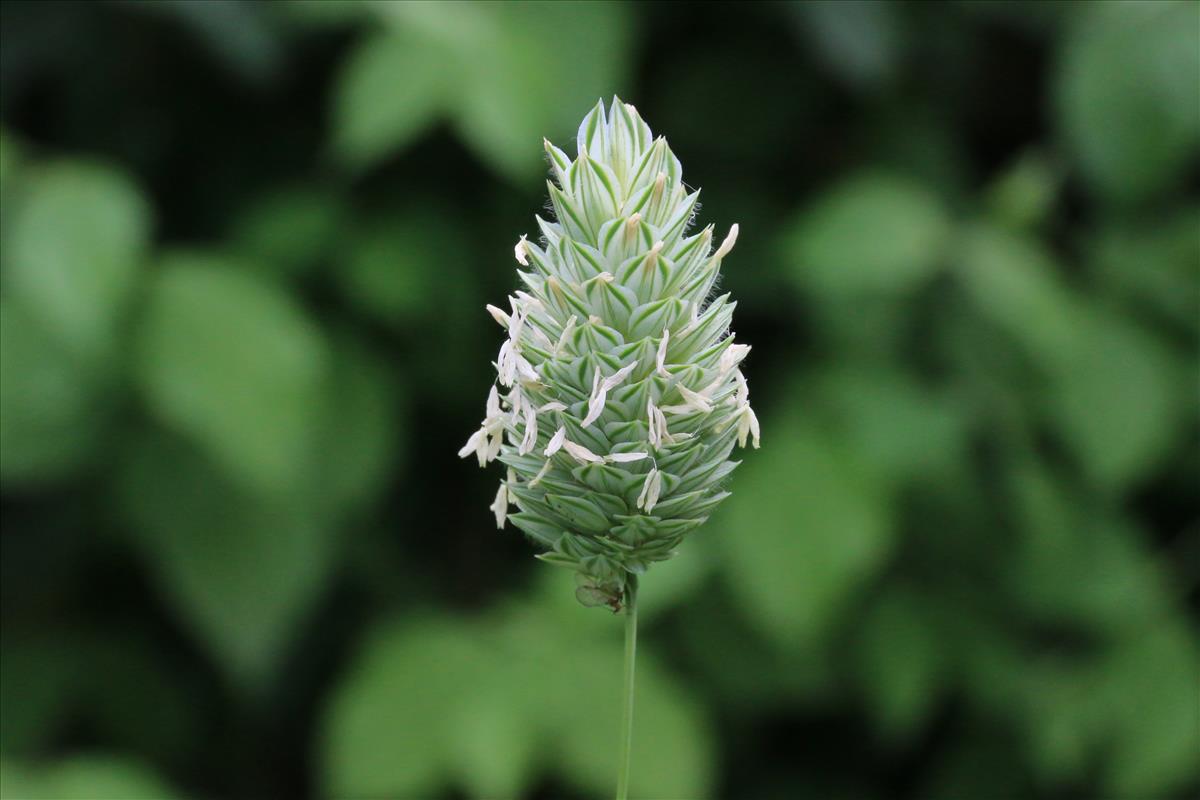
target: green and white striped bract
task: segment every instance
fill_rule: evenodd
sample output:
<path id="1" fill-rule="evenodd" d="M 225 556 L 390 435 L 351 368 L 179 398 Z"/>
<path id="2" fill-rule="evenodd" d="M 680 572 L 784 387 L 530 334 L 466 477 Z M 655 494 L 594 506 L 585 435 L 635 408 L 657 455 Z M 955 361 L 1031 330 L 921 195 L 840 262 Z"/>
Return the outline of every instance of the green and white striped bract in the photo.
<path id="1" fill-rule="evenodd" d="M 669 559 L 687 533 L 701 525 L 728 494 L 724 487 L 738 462 L 728 459 L 734 444 L 758 446 L 759 424 L 748 401 L 748 387 L 739 365 L 751 348 L 735 342 L 729 325 L 735 305 L 726 294 L 711 298 L 722 261 L 737 240 L 737 224 L 714 251 L 712 225 L 688 236 L 699 193 L 685 187 L 680 164 L 663 137 L 655 138 L 634 107 L 615 98 L 607 111 L 599 102 L 579 126 L 575 161 L 546 140 L 553 179 L 547 183 L 557 222 L 537 218 L 543 244 L 521 237 L 514 248 L 522 289 L 509 298 L 510 309 L 487 308 L 508 335 L 494 364 L 498 377 L 488 396 L 485 419 L 458 455 L 476 455 L 481 466 L 497 458 L 508 467 L 492 508 L 499 528 L 509 520 L 545 549 L 539 559 L 578 571 L 580 601 L 620 608 L 628 575 L 642 574 L 652 562 Z"/>

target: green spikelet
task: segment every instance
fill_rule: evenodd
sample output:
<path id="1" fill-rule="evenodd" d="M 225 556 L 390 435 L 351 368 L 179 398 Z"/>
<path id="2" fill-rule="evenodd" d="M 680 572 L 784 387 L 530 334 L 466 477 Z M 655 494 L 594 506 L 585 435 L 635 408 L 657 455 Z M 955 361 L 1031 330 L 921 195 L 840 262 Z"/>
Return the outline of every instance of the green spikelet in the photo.
<path id="1" fill-rule="evenodd" d="M 498 375 L 481 426 L 459 453 L 476 455 L 482 467 L 497 457 L 509 468 L 492 507 L 499 527 L 510 521 L 546 550 L 539 559 L 577 571 L 580 602 L 620 609 L 628 578 L 671 556 L 687 534 L 702 524 L 727 495 L 725 484 L 738 462 L 728 460 L 734 444 L 758 446 L 759 429 L 739 364 L 751 348 L 735 343 L 730 324 L 735 304 L 727 295 L 710 298 L 722 261 L 736 242 L 737 225 L 714 251 L 711 225 L 688 236 L 699 193 L 684 186 L 680 164 L 662 137 L 655 139 L 635 108 L 615 98 L 607 112 L 599 102 L 579 126 L 576 160 L 545 141 L 554 180 L 547 183 L 557 222 L 536 218 L 543 238 L 540 247 L 522 236 L 514 248 L 523 289 L 510 298 L 510 311 L 487 307 L 508 334 L 495 364 Z"/>

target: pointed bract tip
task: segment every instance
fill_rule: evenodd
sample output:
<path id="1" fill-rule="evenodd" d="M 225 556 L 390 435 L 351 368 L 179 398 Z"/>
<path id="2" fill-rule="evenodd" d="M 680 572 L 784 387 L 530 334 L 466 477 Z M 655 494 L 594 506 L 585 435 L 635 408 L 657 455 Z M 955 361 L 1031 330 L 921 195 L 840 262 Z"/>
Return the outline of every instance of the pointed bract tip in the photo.
<path id="1" fill-rule="evenodd" d="M 646 255 L 644 264 L 646 269 L 649 270 L 653 268 L 657 263 L 661 252 L 664 246 L 664 242 L 660 240 L 657 241 Z"/>
<path id="2" fill-rule="evenodd" d="M 509 315 L 499 308 L 493 305 L 490 304 L 486 305 L 486 309 L 496 321 L 496 322 L 506 329 L 509 325 L 510 319 Z"/>
<path id="3" fill-rule="evenodd" d="M 728 234 L 714 255 L 714 258 L 721 259 L 733 249 L 737 239 L 740 226 L 736 223 L 732 225 Z"/>
<path id="4" fill-rule="evenodd" d="M 489 508 L 494 512 L 497 529 L 503 529 L 505 525 L 507 517 L 508 501 L 508 484 L 502 481 L 493 503 Z"/>

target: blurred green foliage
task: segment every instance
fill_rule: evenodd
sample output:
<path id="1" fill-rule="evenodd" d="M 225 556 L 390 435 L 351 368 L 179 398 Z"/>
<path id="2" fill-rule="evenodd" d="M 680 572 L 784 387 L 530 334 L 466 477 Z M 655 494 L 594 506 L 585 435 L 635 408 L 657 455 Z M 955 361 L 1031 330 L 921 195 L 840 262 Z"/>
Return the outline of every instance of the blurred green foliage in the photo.
<path id="1" fill-rule="evenodd" d="M 491 479 L 453 456 L 476 422 L 497 334 L 482 307 L 513 288 L 512 244 L 544 204 L 541 136 L 565 145 L 595 98 L 619 92 L 670 139 L 707 201 L 701 217 L 741 222 L 742 238 L 726 270 L 764 433 L 763 450 L 748 452 L 727 505 L 685 551 L 647 576 L 632 790 L 645 798 L 1180 798 L 1200 792 L 1200 531 L 1196 399 L 1200 328 L 1200 6 L 1194 2 L 705 4 L 277 2 L 35 3 L 0 4 L 0 622 L 0 795 L 6 798 L 319 797 L 596 797 L 611 791 L 618 719 L 620 621 L 577 605 L 561 576 L 534 563 L 526 543 L 491 526 Z"/>

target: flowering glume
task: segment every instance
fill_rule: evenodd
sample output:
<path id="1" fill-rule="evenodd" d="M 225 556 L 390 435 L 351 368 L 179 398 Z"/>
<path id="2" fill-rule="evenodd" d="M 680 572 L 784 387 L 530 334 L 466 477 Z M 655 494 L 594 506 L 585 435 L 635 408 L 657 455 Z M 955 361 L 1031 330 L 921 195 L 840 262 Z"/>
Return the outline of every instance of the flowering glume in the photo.
<path id="1" fill-rule="evenodd" d="M 740 365 L 751 347 L 736 343 L 729 328 L 735 304 L 727 294 L 711 298 L 723 258 L 732 250 L 739 232 L 736 224 L 714 251 L 712 225 L 688 236 L 699 193 L 684 186 L 680 164 L 662 137 L 655 138 L 634 107 L 615 98 L 607 110 L 599 103 L 580 124 L 575 161 L 549 142 L 544 142 L 554 180 L 547 182 L 556 222 L 536 218 L 542 237 L 536 245 L 523 234 L 513 248 L 523 289 L 509 298 L 509 312 L 490 304 L 486 309 L 507 334 L 494 364 L 497 378 L 488 395 L 484 419 L 458 455 L 475 455 L 481 467 L 498 458 L 508 467 L 492 507 L 499 528 L 510 521 L 546 550 L 539 558 L 579 573 L 581 601 L 619 608 L 628 576 L 643 573 L 651 563 L 669 558 L 687 533 L 700 526 L 727 495 L 724 486 L 738 462 L 728 460 L 733 446 L 759 445 L 759 426 Z"/>

